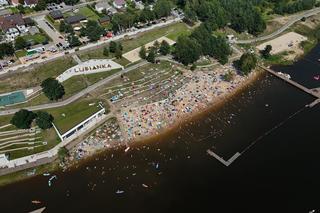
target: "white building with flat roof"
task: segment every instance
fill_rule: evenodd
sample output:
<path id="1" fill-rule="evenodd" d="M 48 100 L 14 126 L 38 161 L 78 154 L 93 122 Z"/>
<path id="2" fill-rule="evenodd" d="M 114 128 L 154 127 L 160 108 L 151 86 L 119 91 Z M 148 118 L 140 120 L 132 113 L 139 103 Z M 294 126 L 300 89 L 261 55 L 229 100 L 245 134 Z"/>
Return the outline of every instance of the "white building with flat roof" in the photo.
<path id="1" fill-rule="evenodd" d="M 124 69 L 124 67 L 117 63 L 113 61 L 108 59 L 104 59 L 100 60 L 93 59 L 79 64 L 67 70 L 56 78 L 59 82 L 62 82 L 74 76 L 79 75 L 84 75 L 110 71 L 116 69 Z"/>
<path id="2" fill-rule="evenodd" d="M 68 141 L 72 140 L 82 134 L 84 131 L 98 123 L 101 120 L 106 116 L 105 113 L 105 108 L 103 107 L 99 104 L 99 105 L 101 108 L 100 110 L 95 113 L 72 128 L 66 132 L 61 134 L 58 128 L 58 127 L 53 124 L 53 126 L 61 141 Z"/>

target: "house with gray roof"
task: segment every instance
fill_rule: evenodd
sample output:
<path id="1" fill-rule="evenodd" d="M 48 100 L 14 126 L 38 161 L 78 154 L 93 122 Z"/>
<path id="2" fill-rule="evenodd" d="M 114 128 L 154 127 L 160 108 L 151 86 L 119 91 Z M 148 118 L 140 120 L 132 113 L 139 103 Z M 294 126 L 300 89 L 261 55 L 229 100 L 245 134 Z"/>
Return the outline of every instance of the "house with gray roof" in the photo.
<path id="1" fill-rule="evenodd" d="M 66 23 L 71 25 L 79 23 L 82 21 L 86 20 L 86 17 L 82 15 L 79 14 L 79 15 L 70 16 L 66 18 L 65 17 L 65 21 Z"/>

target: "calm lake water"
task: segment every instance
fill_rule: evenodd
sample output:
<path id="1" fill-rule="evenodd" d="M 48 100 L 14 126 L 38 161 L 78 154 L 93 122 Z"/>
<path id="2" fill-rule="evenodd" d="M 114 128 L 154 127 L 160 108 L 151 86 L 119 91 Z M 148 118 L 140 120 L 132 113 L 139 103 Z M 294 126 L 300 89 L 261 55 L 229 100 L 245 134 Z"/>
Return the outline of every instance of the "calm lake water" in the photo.
<path id="1" fill-rule="evenodd" d="M 319 171 L 320 155 L 319 130 L 320 106 L 305 108 L 314 98 L 269 75 L 264 75 L 256 82 L 218 109 L 214 109 L 197 117 L 194 121 L 181 125 L 176 129 L 156 139 L 135 144 L 126 154 L 123 149 L 107 151 L 82 164 L 76 169 L 63 173 L 56 173 L 58 179 L 48 188 L 48 177 L 40 176 L 18 183 L 0 188 L 0 212 L 27 212 L 45 206 L 48 212 L 242 212 L 307 212 L 313 209 L 320 211 L 320 175 Z M 304 59 L 290 67 L 276 67 L 277 70 L 284 70 L 293 76 L 298 72 L 294 78 L 299 80 L 309 87 L 320 87 L 319 82 L 313 82 L 311 77 L 319 69 L 317 59 L 320 55 L 320 49 L 318 46 Z M 207 148 L 227 159 L 237 152 L 243 153 L 231 166 L 227 167 L 206 153 Z M 42 204 L 38 205 L 32 204 L 30 200 L 41 200 Z M 248 149 L 246 149 L 251 143 L 256 143 Z M 302 71 L 310 76 L 306 78 Z M 117 194 L 117 190 L 124 192 Z"/>

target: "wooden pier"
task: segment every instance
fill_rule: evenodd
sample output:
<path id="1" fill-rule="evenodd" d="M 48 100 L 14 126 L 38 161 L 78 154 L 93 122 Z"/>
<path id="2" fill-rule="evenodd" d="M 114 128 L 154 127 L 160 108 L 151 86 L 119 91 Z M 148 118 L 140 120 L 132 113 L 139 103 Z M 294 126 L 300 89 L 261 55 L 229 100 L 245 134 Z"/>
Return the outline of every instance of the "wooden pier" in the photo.
<path id="1" fill-rule="evenodd" d="M 261 68 L 272 74 L 277 77 L 281 79 L 295 87 L 313 96 L 317 99 L 310 104 L 306 105 L 306 106 L 311 108 L 312 107 L 320 103 L 320 92 L 316 89 L 317 90 L 311 89 L 309 89 L 300 84 L 296 83 L 298 82 L 293 81 L 285 76 L 266 67 L 262 66 L 259 67 Z"/>
<path id="2" fill-rule="evenodd" d="M 236 153 L 228 160 L 227 161 L 222 158 L 215 153 L 209 149 L 208 148 L 207 152 L 209 155 L 215 158 L 223 164 L 228 167 L 231 164 L 241 155 L 239 152 Z"/>

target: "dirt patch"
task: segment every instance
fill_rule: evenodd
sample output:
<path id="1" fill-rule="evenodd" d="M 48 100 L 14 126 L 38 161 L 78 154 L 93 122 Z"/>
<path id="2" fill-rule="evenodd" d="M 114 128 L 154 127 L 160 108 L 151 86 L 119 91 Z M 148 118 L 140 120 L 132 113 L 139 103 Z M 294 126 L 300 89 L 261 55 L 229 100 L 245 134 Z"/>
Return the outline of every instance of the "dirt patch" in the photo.
<path id="1" fill-rule="evenodd" d="M 123 57 L 133 63 L 138 61 L 141 60 L 139 54 L 141 47 L 139 47 L 131 51 L 124 54 Z M 154 42 L 157 41 L 160 43 L 165 40 L 166 41 L 171 45 L 175 44 L 175 41 L 172 40 L 166 37 L 162 37 L 158 39 L 148 43 L 145 45 L 146 49 L 151 48 L 149 47 L 153 46 Z"/>
<path id="2" fill-rule="evenodd" d="M 271 54 L 277 54 L 285 51 L 292 52 L 292 51 L 297 52 L 300 48 L 300 43 L 303 41 L 307 40 L 307 37 L 306 37 L 294 32 L 290 32 L 288 33 L 283 35 L 270 41 L 264 43 L 258 46 L 257 45 L 257 49 L 262 50 L 268 45 L 272 45 L 272 49 Z"/>

